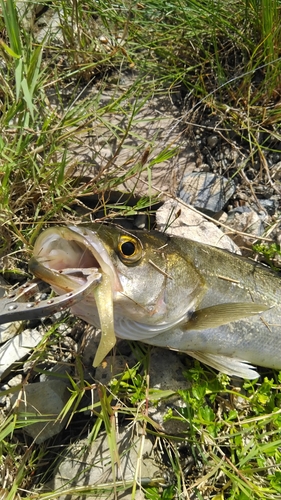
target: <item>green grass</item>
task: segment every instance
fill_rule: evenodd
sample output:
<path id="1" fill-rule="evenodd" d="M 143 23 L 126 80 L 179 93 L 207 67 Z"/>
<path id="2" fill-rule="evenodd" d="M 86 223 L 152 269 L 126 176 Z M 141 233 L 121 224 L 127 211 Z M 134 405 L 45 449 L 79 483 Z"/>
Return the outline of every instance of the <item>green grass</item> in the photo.
<path id="1" fill-rule="evenodd" d="M 29 22 L 26 14 L 18 15 L 12 0 L 1 0 L 0 31 L 0 255 L 3 259 L 3 270 L 14 275 L 24 274 L 33 244 L 42 228 L 49 224 L 79 222 L 84 216 L 76 211 L 77 205 L 85 209 L 88 217 L 103 212 L 103 217 L 115 218 L 145 211 L 150 214 L 157 197 L 151 195 L 153 167 L 179 153 L 173 143 L 156 152 L 157 134 L 149 137 L 135 130 L 140 112 L 150 100 L 165 96 L 180 99 L 181 113 L 178 122 L 189 141 L 187 126 L 192 122 L 192 130 L 203 125 L 206 112 L 217 117 L 221 136 L 226 142 L 244 145 L 249 153 L 242 168 L 231 171 L 231 176 L 247 175 L 247 168 L 258 158 L 261 165 L 261 175 L 266 182 L 271 180 L 264 155 L 265 151 L 280 152 L 280 97 L 281 43 L 280 0 L 197 1 L 188 0 L 128 2 L 90 1 L 83 2 L 58 0 L 39 4 L 58 17 L 57 33 L 49 30 L 40 42 L 36 36 L 36 4 L 30 3 L 28 9 L 34 20 Z M 184 439 L 194 464 L 188 472 L 179 444 L 183 440 L 160 433 L 146 410 L 169 396 L 149 387 L 149 349 L 135 345 L 138 364 L 116 376 L 108 388 L 100 387 L 98 401 L 91 405 L 91 427 L 89 442 L 106 429 L 113 460 L 116 442 L 115 417 L 128 420 L 133 426 L 141 425 L 144 432 L 154 437 L 164 452 L 166 468 L 171 477 L 164 485 L 161 479 L 145 486 L 146 499 L 198 498 L 218 500 L 281 499 L 280 376 L 270 371 L 255 383 L 246 383 L 237 389 L 227 377 L 221 377 L 195 362 L 187 371 L 187 389 L 179 393 L 185 405 L 177 414 L 167 411 L 166 419 L 179 420 L 187 424 Z M 48 445 L 36 445 L 26 438 L 22 431 L 27 422 L 13 410 L 1 417 L 0 436 L 0 466 L 3 498 L 10 500 L 22 498 L 59 498 L 59 493 L 40 492 L 40 481 L 49 477 L 46 461 Z M 65 409 L 70 421 L 83 414 L 82 397 L 94 389 L 84 378 L 80 357 L 75 357 L 76 376 L 71 378 L 71 397 Z M 60 335 L 54 325 L 34 353 L 32 359 L 35 374 Z M 112 192 L 119 192 L 128 179 L 134 179 L 133 194 L 112 202 Z M 140 172 L 147 172 L 148 192 L 137 199 Z M 94 138 L 90 158 L 86 159 L 80 152 L 89 136 Z M 96 138 L 104 145 L 115 143 L 114 153 L 103 157 Z M 122 164 L 122 155 L 133 138 L 136 145 Z M 96 205 L 90 208 L 83 203 L 89 195 L 95 195 Z M 270 261 L 278 249 L 271 247 L 265 255 Z M 133 499 L 138 486 L 137 478 L 130 485 Z M 17 393 L 22 387 L 14 387 L 1 394 Z M 97 490 L 112 490 L 112 484 L 98 486 Z M 91 485 L 82 491 L 86 499 L 93 489 Z M 80 491 L 72 485 L 67 491 L 70 496 Z M 125 76 L 131 77 L 130 86 L 122 85 Z M 116 482 L 116 491 L 126 487 Z M 260 246 L 255 250 L 266 253 Z"/>

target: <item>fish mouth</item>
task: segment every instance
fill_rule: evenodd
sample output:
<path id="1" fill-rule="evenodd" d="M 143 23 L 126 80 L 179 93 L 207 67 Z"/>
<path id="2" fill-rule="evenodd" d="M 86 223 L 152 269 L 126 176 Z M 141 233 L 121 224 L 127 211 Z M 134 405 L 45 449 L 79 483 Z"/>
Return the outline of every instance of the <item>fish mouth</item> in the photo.
<path id="1" fill-rule="evenodd" d="M 74 291 L 86 283 L 88 278 L 97 272 L 102 274 L 102 281 L 87 295 L 87 300 L 94 300 L 98 312 L 101 331 L 101 340 L 94 358 L 93 367 L 98 366 L 114 346 L 116 342 L 114 327 L 114 313 L 113 306 L 115 294 L 122 290 L 121 284 L 108 252 L 95 230 L 84 227 L 71 226 L 50 228 L 42 233 L 37 240 L 34 247 L 34 255 L 29 262 L 29 269 L 35 276 L 50 284 L 57 294 Z"/>
<path id="2" fill-rule="evenodd" d="M 68 226 L 70 227 L 60 227 L 50 228 L 44 231 L 38 238 L 35 243 L 33 256 L 30 261 L 29 266 L 30 271 L 37 277 L 50 284 L 56 292 L 60 294 L 77 290 L 87 282 L 88 278 L 98 271 L 103 275 L 107 275 L 111 284 L 112 292 L 122 291 L 122 287 L 119 278 L 106 249 L 99 237 L 97 231 L 84 227 Z"/>

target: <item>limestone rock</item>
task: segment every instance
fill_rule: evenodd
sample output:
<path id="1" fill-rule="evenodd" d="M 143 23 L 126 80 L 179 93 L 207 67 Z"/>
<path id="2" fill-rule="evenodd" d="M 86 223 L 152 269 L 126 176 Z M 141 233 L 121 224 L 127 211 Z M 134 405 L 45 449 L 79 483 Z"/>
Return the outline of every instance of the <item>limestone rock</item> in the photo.
<path id="1" fill-rule="evenodd" d="M 0 347 L 0 378 L 3 379 L 7 375 L 8 375 L 13 368 L 15 364 L 23 360 L 40 341 L 42 338 L 42 333 L 40 333 L 36 330 L 27 329 L 18 335 L 8 341 Z"/>
<path id="2" fill-rule="evenodd" d="M 236 187 L 234 182 L 223 177 L 209 172 L 195 172 L 185 174 L 179 186 L 177 194 L 179 198 L 183 200 L 185 203 L 190 204 L 198 208 L 210 211 L 215 213 L 221 211 L 231 197 L 235 192 Z"/>
<path id="3" fill-rule="evenodd" d="M 177 395 L 177 391 L 187 389 L 188 385 L 188 381 L 183 374 L 185 368 L 178 354 L 174 352 L 158 348 L 154 348 L 151 353 L 150 360 L 150 388 L 159 389 L 163 394 L 167 393 L 167 397 L 157 398 L 157 392 L 156 397 L 157 404 L 153 405 L 153 400 L 150 400 L 149 411 L 149 417 L 153 419 L 164 430 L 166 434 L 177 435 L 182 435 L 188 431 L 188 424 L 182 419 L 177 418 L 182 407 L 186 406 L 182 399 Z M 169 419 L 165 418 L 169 412 Z M 173 388 L 173 394 L 171 390 Z"/>
<path id="4" fill-rule="evenodd" d="M 60 490 L 61 494 L 55 498 L 59 500 L 66 500 L 70 498 L 67 493 L 63 494 L 63 488 L 67 490 L 77 487 L 77 495 L 72 489 L 71 500 L 82 500 L 83 494 L 79 494 L 79 489 L 88 490 L 87 500 L 110 500 L 114 498 L 118 500 L 131 500 L 132 482 L 137 479 L 138 484 L 146 482 L 153 478 L 155 474 L 159 475 L 159 471 L 154 462 L 153 442 L 145 435 L 133 433 L 131 427 L 121 429 L 117 434 L 113 465 L 106 433 L 101 433 L 95 441 L 90 445 L 88 439 L 81 440 L 71 448 L 68 449 L 67 454 L 58 467 L 53 479 L 47 486 L 52 491 Z M 138 500 L 145 500 L 144 491 L 138 487 Z M 116 486 L 116 495 L 115 497 L 113 482 Z M 130 484 L 126 489 L 125 482 Z"/>
<path id="5" fill-rule="evenodd" d="M 256 212 L 248 207 L 242 206 L 244 207 L 238 207 L 229 212 L 228 217 L 226 221 L 226 225 L 237 231 L 237 234 L 233 233 L 232 238 L 235 243 L 241 247 L 246 247 L 252 249 L 253 238 L 249 237 L 245 234 L 239 234 L 242 233 L 247 233 L 250 235 L 255 235 L 257 238 L 262 235 L 264 231 L 264 227 L 262 219 Z"/>
<path id="6" fill-rule="evenodd" d="M 36 422 L 25 427 L 26 432 L 39 444 L 43 442 L 47 439 L 59 433 L 64 427 L 66 422 L 67 416 L 62 419 L 58 417 L 70 397 L 70 393 L 68 389 L 69 383 L 65 380 L 58 379 L 54 380 L 48 380 L 44 382 L 39 382 L 26 385 L 23 388 L 22 397 L 18 405 L 18 413 L 23 420 L 28 413 L 27 420 L 33 415 Z M 12 399 L 15 404 L 17 397 L 15 394 Z"/>
<path id="7" fill-rule="evenodd" d="M 156 213 L 156 218 L 157 226 L 160 231 L 164 231 L 171 235 L 185 237 L 197 241 L 224 249 L 234 253 L 240 254 L 241 253 L 237 245 L 213 223 L 205 219 L 203 215 L 195 212 L 190 208 L 182 204 L 176 200 L 168 200 Z"/>

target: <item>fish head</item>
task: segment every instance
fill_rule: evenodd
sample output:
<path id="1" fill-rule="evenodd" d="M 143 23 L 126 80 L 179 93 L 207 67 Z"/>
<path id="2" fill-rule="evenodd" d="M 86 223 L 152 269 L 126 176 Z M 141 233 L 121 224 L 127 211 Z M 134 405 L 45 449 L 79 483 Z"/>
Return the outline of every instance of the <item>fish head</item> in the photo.
<path id="1" fill-rule="evenodd" d="M 93 292 L 72 307 L 72 312 L 89 323 L 101 327 L 103 331 L 111 332 L 109 336 L 113 339 L 113 328 L 119 337 L 142 340 L 157 334 L 159 329 L 166 329 L 170 328 L 186 317 L 187 313 L 195 308 L 204 290 L 204 281 L 201 275 L 182 253 L 173 238 L 163 233 L 139 231 L 129 232 L 117 226 L 94 224 L 90 226 L 53 227 L 45 230 L 36 241 L 33 256 L 30 262 L 30 270 L 36 276 L 49 283 L 58 294 L 72 291 L 84 284 L 91 271 L 99 271 L 102 275 L 101 283 L 94 288 Z M 132 325 L 143 325 L 136 330 Z M 121 329 L 125 319 L 127 326 Z"/>

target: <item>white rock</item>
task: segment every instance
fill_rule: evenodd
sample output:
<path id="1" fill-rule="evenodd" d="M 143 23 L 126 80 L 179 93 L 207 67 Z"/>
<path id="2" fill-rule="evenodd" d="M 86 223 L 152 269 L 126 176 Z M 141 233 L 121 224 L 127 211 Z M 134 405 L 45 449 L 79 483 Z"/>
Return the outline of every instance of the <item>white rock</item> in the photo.
<path id="1" fill-rule="evenodd" d="M 178 353 L 160 348 L 156 348 L 151 349 L 150 360 L 150 387 L 157 388 L 163 390 L 173 390 L 174 392 L 186 389 L 188 385 L 187 379 L 182 375 L 185 368 L 179 357 Z"/>
<path id="2" fill-rule="evenodd" d="M 61 18 L 63 18 L 63 14 L 55 11 L 49 8 L 40 18 L 36 24 L 35 28 L 35 35 L 37 42 L 41 43 L 47 40 L 50 44 L 50 40 L 54 41 L 57 43 L 63 42 L 63 31 L 61 25 Z M 67 19 L 70 21 L 70 18 Z"/>
<path id="3" fill-rule="evenodd" d="M 21 383 L 22 385 L 23 377 L 21 374 L 17 374 L 19 375 L 16 375 L 10 379 L 9 378 L 8 385 L 10 387 L 15 387 L 20 385 Z"/>
<path id="4" fill-rule="evenodd" d="M 3 379 L 6 375 L 10 373 L 15 363 L 19 362 L 28 355 L 35 346 L 40 342 L 42 338 L 42 334 L 35 330 L 27 329 L 0 347 L 0 379 Z"/>
<path id="5" fill-rule="evenodd" d="M 0 325 L 0 344 L 2 344 L 6 342 L 11 339 L 18 334 L 19 331 L 22 326 L 22 323 L 18 321 L 14 321 L 16 322 L 11 322 Z"/>
<path id="6" fill-rule="evenodd" d="M 156 211 L 156 218 L 157 226 L 160 231 L 164 231 L 171 235 L 184 237 L 193 240 L 221 248 L 237 254 L 241 254 L 238 246 L 213 223 L 205 219 L 204 216 L 194 211 L 176 200 L 171 199 L 165 202 L 163 206 Z"/>
<path id="7" fill-rule="evenodd" d="M 96 440 L 90 445 L 88 439 L 81 440 L 67 451 L 67 455 L 59 466 L 54 478 L 48 485 L 51 491 L 74 487 L 89 487 L 89 489 L 100 488 L 100 494 L 97 489 L 91 494 L 87 493 L 87 500 L 112 500 L 113 498 L 117 500 L 131 500 L 131 488 L 126 489 L 122 482 L 126 481 L 133 482 L 134 477 L 139 484 L 142 480 L 148 482 L 154 478 L 156 473 L 158 476 L 161 474 L 154 461 L 153 444 L 147 436 L 138 435 L 133 433 L 131 428 L 126 428 L 117 433 L 116 446 L 114 450 L 114 463 L 112 466 L 112 460 L 108 444 L 108 439 L 105 433 L 100 434 Z M 84 498 L 83 494 L 74 494 L 74 490 L 71 495 L 71 500 L 79 500 Z M 144 500 L 145 496 L 144 492 L 138 488 L 138 500 Z M 69 494 L 64 495 L 63 492 L 58 496 L 59 500 L 65 500 L 69 499 Z M 120 482 L 115 496 L 113 482 Z M 108 486 L 100 487 L 105 484 Z"/>
<path id="8" fill-rule="evenodd" d="M 159 398 L 157 405 L 153 404 L 153 398 L 150 402 L 149 409 L 149 417 L 153 419 L 168 434 L 177 435 L 181 435 L 187 431 L 188 425 L 184 419 L 178 419 L 178 410 L 186 405 L 176 393 L 179 390 L 186 390 L 189 384 L 183 374 L 185 367 L 181 361 L 179 355 L 174 352 L 157 348 L 153 348 L 150 357 L 150 388 L 159 389 L 159 396 L 163 391 L 163 397 Z M 167 412 L 171 413 L 176 418 L 166 419 Z M 157 402 L 157 391 L 155 394 Z"/>
<path id="9" fill-rule="evenodd" d="M 226 225 L 237 231 L 237 233 L 233 232 L 233 240 L 241 247 L 248 247 L 252 252 L 253 238 L 247 237 L 246 232 L 250 235 L 255 235 L 257 238 L 263 235 L 264 227 L 261 216 L 251 209 L 247 207 L 239 207 L 229 212 L 226 222 Z"/>
<path id="10" fill-rule="evenodd" d="M 25 427 L 26 432 L 39 444 L 51 437 L 59 433 L 64 427 L 66 422 L 67 414 L 64 419 L 59 419 L 58 417 L 70 397 L 69 385 L 68 381 L 58 379 L 56 380 L 50 380 L 43 382 L 29 384 L 24 386 L 19 404 L 17 400 L 18 396 L 14 395 L 12 399 L 13 404 L 18 403 L 17 412 L 19 417 L 28 421 L 32 414 L 37 422 Z"/>

